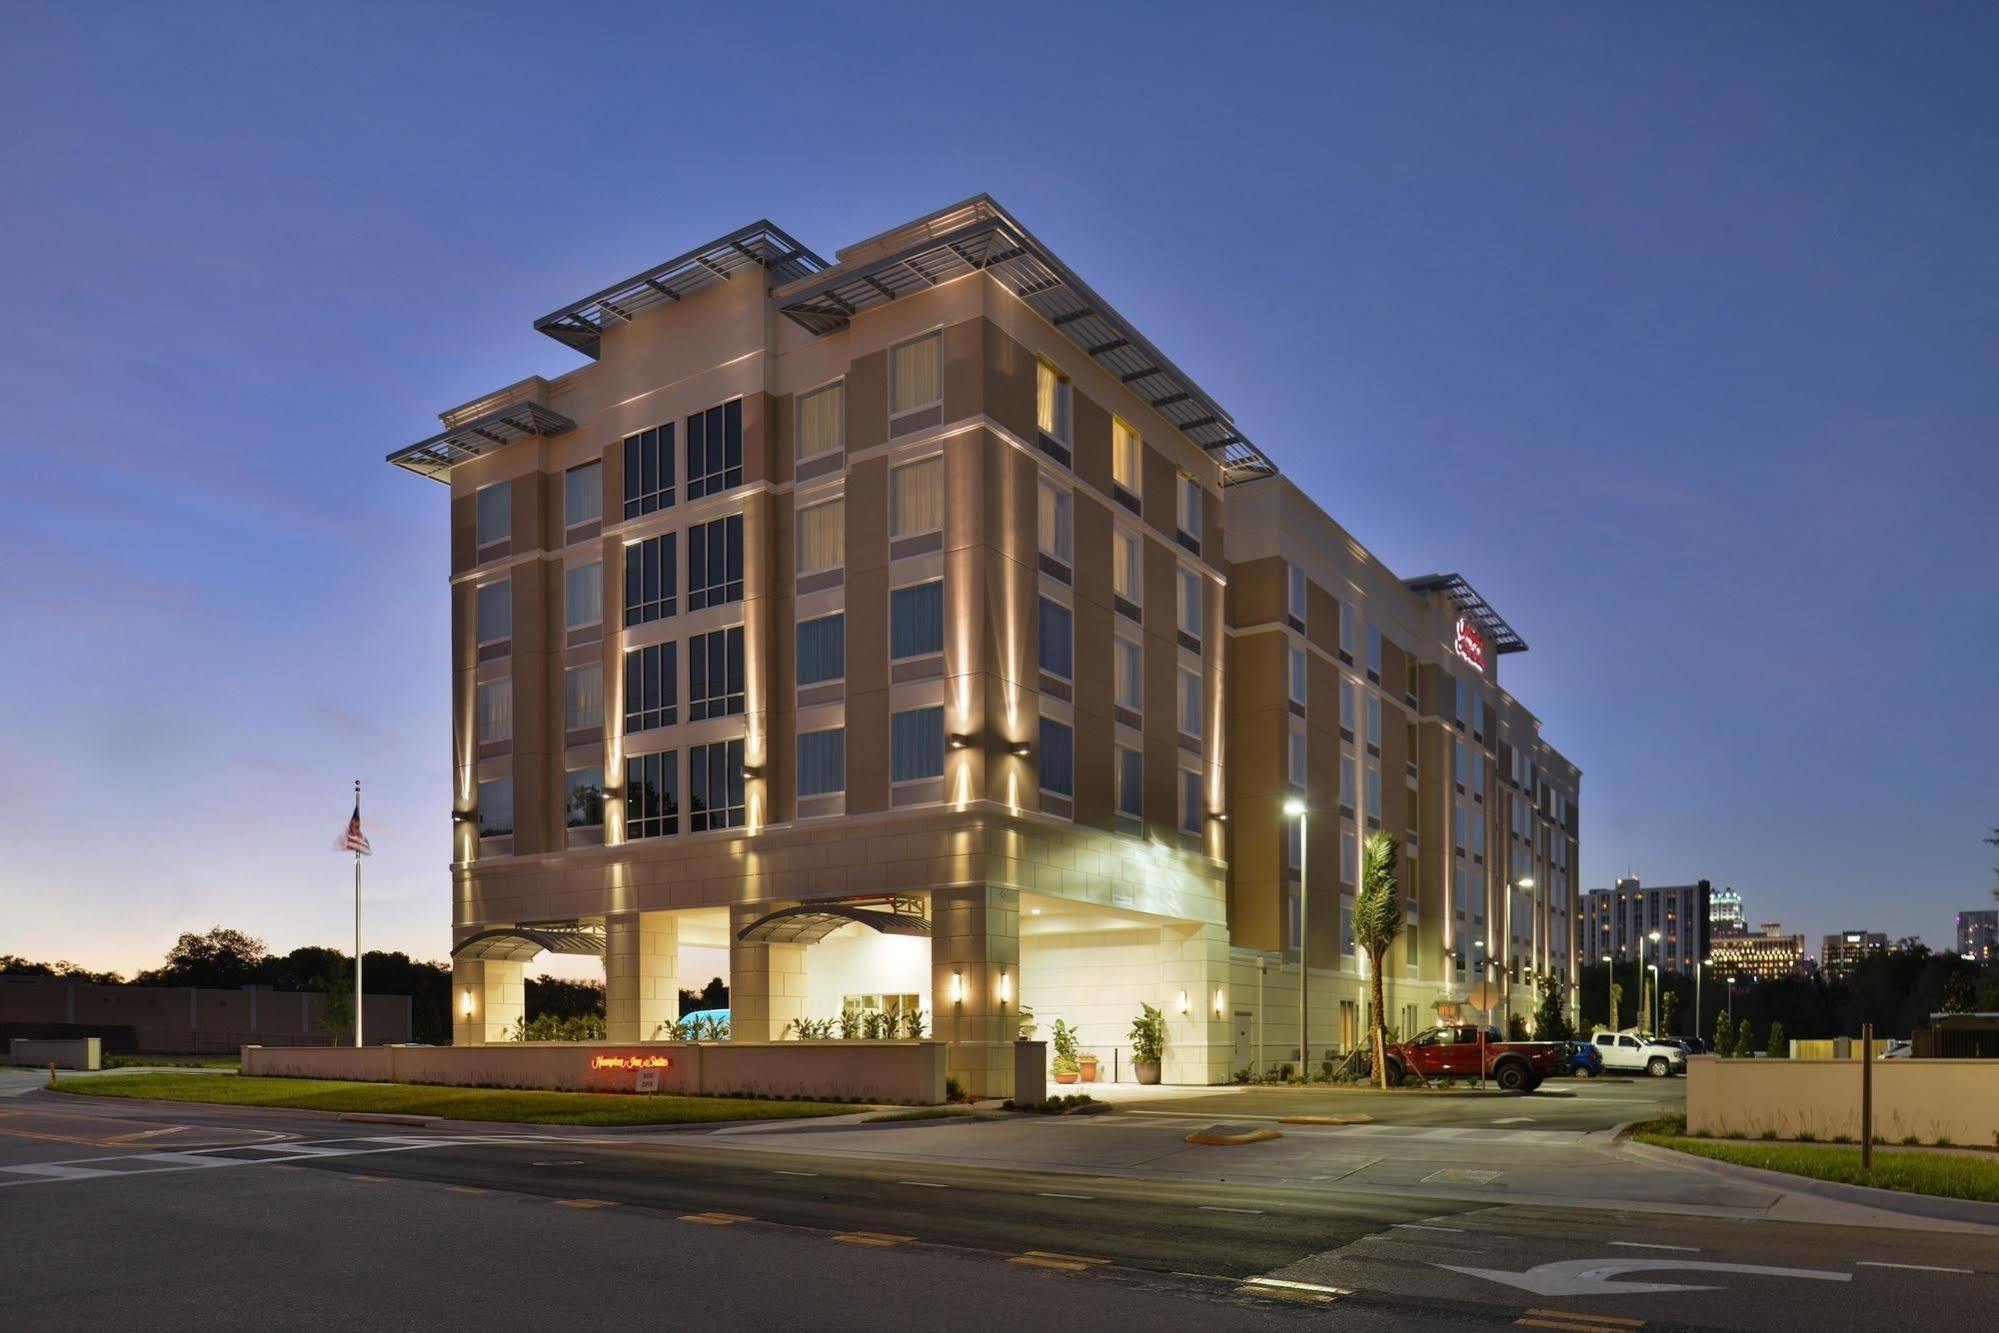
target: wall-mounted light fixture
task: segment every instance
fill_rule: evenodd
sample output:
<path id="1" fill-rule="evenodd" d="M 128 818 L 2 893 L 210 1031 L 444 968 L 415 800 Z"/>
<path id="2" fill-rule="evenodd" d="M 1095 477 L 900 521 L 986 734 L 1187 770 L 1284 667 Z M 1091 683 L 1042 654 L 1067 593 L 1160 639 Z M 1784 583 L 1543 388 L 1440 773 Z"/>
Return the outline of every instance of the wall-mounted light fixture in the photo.
<path id="1" fill-rule="evenodd" d="M 1208 817 L 1215 822 L 1220 823 L 1227 823 L 1230 817 L 1226 811 L 1217 810 L 1209 812 Z"/>
<path id="2" fill-rule="evenodd" d="M 1178 1012 L 1184 1015 L 1188 1014 L 1190 1008 L 1188 996 L 1187 992 L 1183 989 L 1178 992 L 1177 1001 Z"/>
<path id="3" fill-rule="evenodd" d="M 462 1013 L 467 1019 L 473 1015 L 475 1008 L 474 995 L 472 989 L 463 989 L 462 994 L 461 1007 Z"/>
<path id="4" fill-rule="evenodd" d="M 947 745 L 949 749 L 958 750 L 968 748 L 972 743 L 972 737 L 965 733 L 950 733 L 947 737 Z"/>
<path id="5" fill-rule="evenodd" d="M 762 778 L 763 770 L 762 765 L 743 764 L 742 773 L 745 778 L 753 780 Z"/>
<path id="6" fill-rule="evenodd" d="M 962 972 L 954 972 L 952 977 L 950 998 L 954 1004 L 962 1004 L 964 996 L 963 976 Z"/>
<path id="7" fill-rule="evenodd" d="M 1023 740 L 1012 743 L 1009 747 L 1009 753 L 1017 757 L 1028 757 L 1032 752 L 1032 745 L 1030 741 Z"/>
<path id="8" fill-rule="evenodd" d="M 1214 1013 L 1219 1018 L 1225 1016 L 1226 1004 L 1225 989 L 1217 987 L 1214 993 Z"/>
<path id="9" fill-rule="evenodd" d="M 454 808 L 450 814 L 454 823 L 474 822 L 478 816 L 477 809 L 462 810 Z"/>
<path id="10" fill-rule="evenodd" d="M 1011 984 L 1010 975 L 1002 969 L 998 981 L 998 999 L 1000 1004 L 1004 1005 L 1010 1002 L 1011 996 Z"/>

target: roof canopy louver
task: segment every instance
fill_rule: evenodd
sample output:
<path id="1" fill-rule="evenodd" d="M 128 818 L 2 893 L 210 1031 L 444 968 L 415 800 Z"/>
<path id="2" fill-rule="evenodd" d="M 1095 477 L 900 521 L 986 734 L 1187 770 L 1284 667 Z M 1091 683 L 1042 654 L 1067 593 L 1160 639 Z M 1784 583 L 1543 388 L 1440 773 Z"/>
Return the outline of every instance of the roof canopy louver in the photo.
<path id="1" fill-rule="evenodd" d="M 1231 417 L 1129 323 L 988 196 L 981 195 L 898 230 L 812 282 L 778 294 L 782 312 L 811 332 L 822 334 L 845 326 L 855 313 L 979 270 L 991 274 L 1096 362 L 1222 465 L 1224 485 L 1275 474 L 1277 468 L 1236 427 Z"/>
<path id="2" fill-rule="evenodd" d="M 911 899 L 893 898 L 807 904 L 776 910 L 737 931 L 737 939 L 747 942 L 814 944 L 846 925 L 860 923 L 886 935 L 929 936 L 930 924 L 922 914 L 921 903 Z"/>
<path id="3" fill-rule="evenodd" d="M 1428 575 L 1407 580 L 1405 584 L 1411 591 L 1424 594 L 1437 592 L 1449 597 L 1460 613 L 1479 629 L 1494 652 L 1501 654 L 1528 650 L 1528 645 L 1497 613 L 1460 573 Z"/>
<path id="4" fill-rule="evenodd" d="M 605 937 L 602 931 L 588 928 L 513 927 L 485 931 L 471 937 L 454 948 L 452 957 L 462 959 L 527 962 L 545 952 L 603 957 L 605 950 Z"/>
<path id="5" fill-rule="evenodd" d="M 531 436 L 556 436 L 575 429 L 575 421 L 537 402 L 519 401 L 461 424 L 391 454 L 387 461 L 421 475 L 442 479 L 452 466 L 514 441 Z"/>

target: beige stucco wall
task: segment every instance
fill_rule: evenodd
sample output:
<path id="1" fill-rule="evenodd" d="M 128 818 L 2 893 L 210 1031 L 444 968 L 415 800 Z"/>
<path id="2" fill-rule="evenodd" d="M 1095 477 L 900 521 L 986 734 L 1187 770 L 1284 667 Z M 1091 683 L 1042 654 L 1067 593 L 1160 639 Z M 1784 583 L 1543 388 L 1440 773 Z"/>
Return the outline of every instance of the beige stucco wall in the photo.
<path id="1" fill-rule="evenodd" d="M 935 1104 L 944 1101 L 946 1044 L 940 1041 L 695 1043 L 542 1043 L 447 1047 L 343 1047 L 243 1048 L 244 1075 L 581 1091 L 634 1092 L 640 1066 L 607 1065 L 611 1061 L 666 1061 L 665 1067 L 652 1066 L 661 1093 L 799 1097 L 889 1103 Z"/>
<path id="2" fill-rule="evenodd" d="M 1859 1138 L 1862 1068 L 1858 1060 L 1729 1060 L 1697 1056 L 1689 1061 L 1687 1095 L 1689 1129 L 1719 1136 L 1754 1138 L 1771 1129 L 1784 1138 L 1795 1138 L 1802 1130 L 1825 1140 L 1840 1134 Z M 1999 1060 L 1943 1060 L 1897 1059 L 1873 1063 L 1874 1134 L 1892 1144 L 1912 1135 L 1927 1143 L 1942 1138 L 1960 1145 L 1999 1145 Z"/>

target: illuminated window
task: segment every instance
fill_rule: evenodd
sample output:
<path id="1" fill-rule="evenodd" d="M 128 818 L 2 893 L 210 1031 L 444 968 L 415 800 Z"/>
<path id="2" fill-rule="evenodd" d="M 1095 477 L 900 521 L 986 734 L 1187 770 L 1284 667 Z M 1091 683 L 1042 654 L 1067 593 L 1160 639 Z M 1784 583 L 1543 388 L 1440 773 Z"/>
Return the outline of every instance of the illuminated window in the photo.
<path id="1" fill-rule="evenodd" d="M 822 731 L 801 733 L 798 738 L 797 795 L 803 797 L 836 794 L 844 790 L 844 729 L 838 728 Z"/>
<path id="2" fill-rule="evenodd" d="M 735 514 L 688 529 L 687 537 L 688 593 L 690 611 L 742 601 L 744 589 L 743 515 Z"/>
<path id="3" fill-rule="evenodd" d="M 1121 419 L 1113 417 L 1113 482 L 1135 499 L 1142 494 L 1142 440 L 1139 434 Z"/>
<path id="4" fill-rule="evenodd" d="M 1136 606 L 1143 604 L 1142 538 L 1136 533 L 1119 528 L 1113 531 L 1113 586 L 1115 595 Z"/>
<path id="5" fill-rule="evenodd" d="M 895 589 L 890 593 L 890 639 L 891 661 L 942 653 L 942 580 L 932 581 Z"/>
<path id="6" fill-rule="evenodd" d="M 1040 552 L 1065 565 L 1072 563 L 1072 493 L 1043 477 L 1038 486 L 1038 536 Z"/>
<path id="7" fill-rule="evenodd" d="M 835 614 L 801 622 L 797 625 L 797 684 L 803 686 L 844 679 L 844 613 Z"/>
<path id="8" fill-rule="evenodd" d="M 1204 701 L 1201 674 L 1182 667 L 1179 671 L 1179 712 L 1178 721 L 1179 731 L 1184 735 L 1198 739 L 1203 735 Z"/>
<path id="9" fill-rule="evenodd" d="M 675 503 L 675 428 L 672 422 L 625 437 L 624 443 L 624 517 L 629 519 L 670 507 Z"/>
<path id="10" fill-rule="evenodd" d="M 892 469 L 890 473 L 890 537 L 899 538 L 940 530 L 943 525 L 943 467 L 941 457 L 933 457 Z"/>
<path id="11" fill-rule="evenodd" d="M 600 521 L 602 516 L 602 468 L 599 462 L 591 462 L 568 469 L 564 475 L 564 529 L 572 529 L 587 523 Z"/>
<path id="12" fill-rule="evenodd" d="M 629 840 L 671 835 L 678 832 L 678 803 L 679 787 L 678 754 L 675 750 L 630 757 L 625 760 L 627 817 L 624 836 Z"/>
<path id="13" fill-rule="evenodd" d="M 689 721 L 697 721 L 742 713 L 744 709 L 744 656 L 742 627 L 735 627 L 691 637 L 688 643 Z"/>
<path id="14" fill-rule="evenodd" d="M 1114 677 L 1115 701 L 1118 706 L 1134 712 L 1141 712 L 1143 705 L 1143 652 L 1139 644 L 1119 636 L 1114 638 Z"/>
<path id="15" fill-rule="evenodd" d="M 1068 725 L 1043 716 L 1040 720 L 1039 747 L 1039 786 L 1042 791 L 1065 797 L 1074 797 L 1074 748 L 1073 731 Z"/>
<path id="16" fill-rule="evenodd" d="M 943 773 L 944 749 L 943 711 L 940 706 L 895 713 L 891 720 L 891 780 L 896 783 L 940 778 Z"/>
<path id="17" fill-rule="evenodd" d="M 564 696 L 565 730 L 576 730 L 601 727 L 603 723 L 603 669 L 601 661 L 566 669 L 564 675 Z"/>
<path id="18" fill-rule="evenodd" d="M 844 566 L 844 499 L 838 499 L 799 510 L 797 525 L 797 567 L 800 575 L 839 568 Z"/>
<path id="19" fill-rule="evenodd" d="M 1037 361 L 1037 425 L 1041 433 L 1065 445 L 1071 441 L 1072 387 L 1069 380 L 1047 363 Z"/>
<path id="20" fill-rule="evenodd" d="M 941 368 L 941 334 L 932 334 L 892 348 L 890 352 L 890 413 L 892 417 L 940 403 L 942 399 Z"/>
<path id="21" fill-rule="evenodd" d="M 624 731 L 632 733 L 675 724 L 677 695 L 677 645 L 671 642 L 627 651 L 624 657 Z"/>
<path id="22" fill-rule="evenodd" d="M 477 688 L 476 713 L 476 735 L 480 745 L 507 741 L 512 738 L 512 702 L 511 679 L 480 682 Z"/>
<path id="23" fill-rule="evenodd" d="M 1116 750 L 1116 793 L 1117 809 L 1120 814 L 1136 818 L 1143 815 L 1143 752 L 1136 748 L 1119 746 Z"/>
<path id="24" fill-rule="evenodd" d="M 625 624 L 627 628 L 673 616 L 677 609 L 677 534 L 669 533 L 625 547 Z"/>
<path id="25" fill-rule="evenodd" d="M 476 494 L 476 542 L 480 548 L 508 540 L 511 534 L 511 482 L 502 482 L 480 489 Z"/>
<path id="26" fill-rule="evenodd" d="M 501 580 L 480 586 L 476 591 L 475 630 L 478 645 L 483 645 L 509 640 L 511 636 L 511 580 Z"/>
<path id="27" fill-rule="evenodd" d="M 844 447 L 844 383 L 840 382 L 800 396 L 798 403 L 798 427 L 795 456 L 802 461 L 839 451 Z"/>
<path id="28" fill-rule="evenodd" d="M 477 789 L 479 837 L 510 836 L 514 831 L 514 785 L 511 777 L 480 782 Z"/>
<path id="29" fill-rule="evenodd" d="M 565 826 L 569 828 L 600 827 L 603 823 L 603 769 L 595 766 L 567 771 L 565 775 Z"/>
<path id="30" fill-rule="evenodd" d="M 740 827 L 746 822 L 745 777 L 743 766 L 744 740 L 734 739 L 689 747 L 688 755 L 689 829 L 694 832 Z"/>
<path id="31" fill-rule="evenodd" d="M 601 560 L 586 565 L 567 568 L 564 573 L 564 609 L 566 629 L 576 629 L 601 624 L 603 618 L 602 605 L 603 566 Z"/>

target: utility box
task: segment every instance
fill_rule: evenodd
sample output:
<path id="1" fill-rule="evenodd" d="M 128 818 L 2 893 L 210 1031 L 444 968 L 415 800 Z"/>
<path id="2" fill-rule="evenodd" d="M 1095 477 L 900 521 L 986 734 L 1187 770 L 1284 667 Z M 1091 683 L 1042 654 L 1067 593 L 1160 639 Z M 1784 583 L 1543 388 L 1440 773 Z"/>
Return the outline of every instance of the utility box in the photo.
<path id="1" fill-rule="evenodd" d="M 1038 1040 L 1016 1040 L 1015 1047 L 1013 1101 L 1022 1104 L 1044 1101 L 1047 1096 L 1047 1064 L 1046 1043 Z"/>
<path id="2" fill-rule="evenodd" d="M 101 1037 L 75 1038 L 14 1038 L 10 1040 L 10 1062 L 17 1066 L 46 1067 L 52 1064 L 58 1068 L 89 1071 L 102 1069 Z"/>

